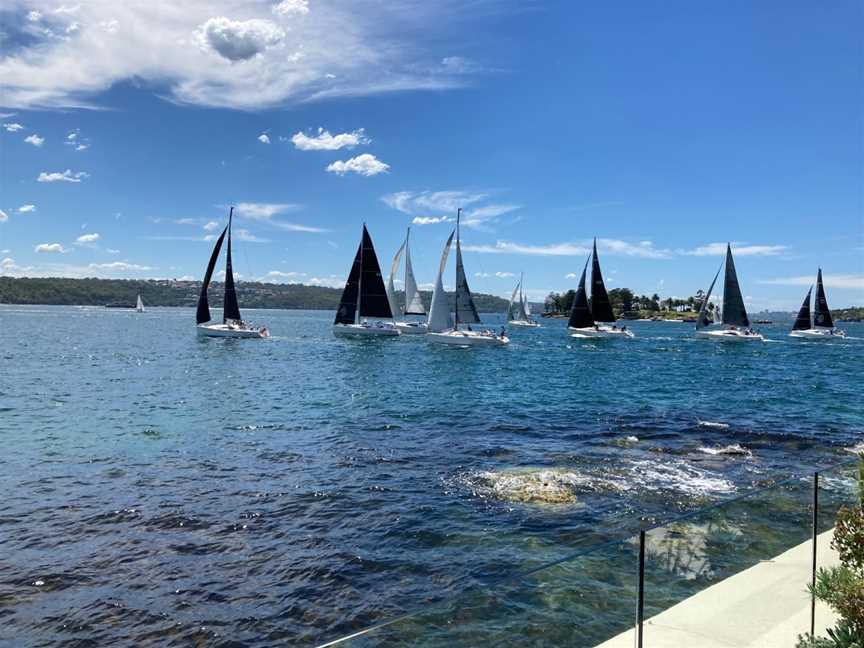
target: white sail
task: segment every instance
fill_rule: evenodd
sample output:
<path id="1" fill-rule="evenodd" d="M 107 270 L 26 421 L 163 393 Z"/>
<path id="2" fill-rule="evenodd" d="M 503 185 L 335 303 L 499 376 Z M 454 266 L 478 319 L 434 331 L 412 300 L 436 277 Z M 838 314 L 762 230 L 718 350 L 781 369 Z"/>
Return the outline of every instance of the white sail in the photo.
<path id="1" fill-rule="evenodd" d="M 137 297 L 136 307 L 136 311 L 140 313 L 144 313 L 144 307 L 142 299 L 140 295 L 140 293 Z"/>
<path id="2" fill-rule="evenodd" d="M 401 256 L 406 247 L 407 241 L 407 237 L 406 240 L 400 247 L 394 257 L 392 262 L 391 269 L 386 288 L 386 292 L 392 315 L 394 319 L 397 317 L 397 313 L 401 312 L 397 304 L 394 282 L 395 277 L 399 267 Z"/>
<path id="3" fill-rule="evenodd" d="M 509 320 L 513 318 L 513 306 L 516 300 L 517 295 L 520 289 L 522 281 L 521 277 L 514 289 L 508 304 L 506 315 L 507 319 Z"/>
<path id="4" fill-rule="evenodd" d="M 442 332 L 453 328 L 453 321 L 451 316 L 449 304 L 443 286 L 443 276 L 455 232 L 455 229 L 449 237 L 443 249 L 433 293 L 431 305 L 428 318 L 428 332 Z"/>
<path id="5" fill-rule="evenodd" d="M 410 235 L 410 228 L 409 228 L 405 244 L 405 307 L 404 314 L 422 315 L 426 314 L 426 310 L 423 304 L 421 296 L 418 290 L 412 267 L 410 253 L 410 247 L 408 244 L 408 238 Z"/>

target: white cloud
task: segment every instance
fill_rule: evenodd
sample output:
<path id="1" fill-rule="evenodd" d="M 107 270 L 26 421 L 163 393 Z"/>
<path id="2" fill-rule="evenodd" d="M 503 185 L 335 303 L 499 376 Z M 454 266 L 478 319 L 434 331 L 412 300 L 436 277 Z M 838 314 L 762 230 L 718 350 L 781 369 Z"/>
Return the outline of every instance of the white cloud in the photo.
<path id="1" fill-rule="evenodd" d="M 0 223 L 7 222 L 8 220 L 8 214 L 0 208 Z"/>
<path id="2" fill-rule="evenodd" d="M 419 225 L 424 225 L 437 224 L 445 222 L 455 222 L 456 219 L 454 218 L 444 216 L 438 217 L 421 217 L 420 216 L 412 218 L 412 224 Z"/>
<path id="3" fill-rule="evenodd" d="M 341 175 L 351 172 L 367 177 L 376 175 L 385 172 L 389 169 L 389 165 L 380 161 L 374 155 L 366 153 L 344 161 L 337 161 L 332 163 L 326 167 L 326 171 L 335 173 Z"/>
<path id="4" fill-rule="evenodd" d="M 827 274 L 823 276 L 823 282 L 826 287 L 844 289 L 864 289 L 864 275 L 831 275 Z M 758 284 L 773 285 L 800 286 L 807 287 L 815 284 L 815 275 L 803 275 L 790 277 L 766 279 L 757 281 Z"/>
<path id="5" fill-rule="evenodd" d="M 336 288 L 342 288 L 345 284 L 345 278 L 337 275 L 332 275 L 324 277 L 313 277 L 308 280 L 308 285 L 329 287 Z"/>
<path id="6" fill-rule="evenodd" d="M 292 136 L 291 140 L 297 149 L 306 151 L 313 150 L 338 150 L 344 148 L 350 149 L 360 145 L 364 145 L 372 142 L 364 133 L 364 129 L 361 128 L 351 132 L 338 134 L 334 136 L 329 131 L 319 128 L 317 135 L 311 137 L 299 132 Z"/>
<path id="7" fill-rule="evenodd" d="M 174 223 L 180 225 L 196 225 L 200 222 L 196 219 L 192 218 L 181 218 L 174 220 Z"/>
<path id="8" fill-rule="evenodd" d="M 4 104 L 19 108 L 92 107 L 102 92 L 119 83 L 134 80 L 176 103 L 248 109 L 256 109 L 333 97 L 360 96 L 409 90 L 437 90 L 467 86 L 471 82 L 466 59 L 431 54 L 449 40 L 456 40 L 469 31 L 467 18 L 485 19 L 490 9 L 451 0 L 422 3 L 415 0 L 390 3 L 321 2 L 312 7 L 300 0 L 278 2 L 223 0 L 120 2 L 113 0 L 89 0 L 74 11 L 57 13 L 51 0 L 28 0 L 28 7 L 37 6 L 47 19 L 17 26 L 28 36 L 0 60 L 0 76 L 4 81 Z"/>
<path id="9" fill-rule="evenodd" d="M 130 263 L 123 261 L 115 261 L 117 262 L 99 263 L 93 263 L 89 264 L 88 268 L 95 270 L 126 271 L 133 271 L 137 272 L 150 271 L 156 269 L 152 267 Z"/>
<path id="10" fill-rule="evenodd" d="M 107 248 L 104 250 L 109 254 L 115 255 L 120 253 L 120 250 L 117 249 Z"/>
<path id="11" fill-rule="evenodd" d="M 13 123 L 4 123 L 3 126 L 4 129 L 9 132 L 17 132 L 24 129 L 25 127 L 19 123 L 11 122 Z"/>
<path id="12" fill-rule="evenodd" d="M 34 204 L 24 204 L 17 208 L 17 213 L 32 213 L 38 210 Z"/>
<path id="13" fill-rule="evenodd" d="M 76 151 L 82 151 L 88 149 L 90 145 L 88 144 L 80 143 L 82 144 L 78 144 L 75 148 Z"/>
<path id="14" fill-rule="evenodd" d="M 91 245 L 96 243 L 100 239 L 100 235 L 97 233 L 91 233 L 79 236 L 76 240 L 76 244 L 83 245 Z"/>
<path id="15" fill-rule="evenodd" d="M 585 256 L 591 252 L 591 242 L 574 243 L 568 242 L 543 245 L 528 245 L 499 240 L 493 245 L 463 245 L 462 250 L 483 253 L 546 256 Z M 650 241 L 643 241 L 633 244 L 615 239 L 598 239 L 598 250 L 611 255 L 658 259 L 671 258 L 671 251 L 656 248 Z"/>
<path id="16" fill-rule="evenodd" d="M 66 252 L 65 248 L 59 243 L 43 243 L 35 246 L 34 251 L 38 253 L 62 253 Z"/>
<path id="17" fill-rule="evenodd" d="M 265 279 L 273 280 L 286 279 L 296 279 L 307 276 L 305 272 L 296 272 L 295 271 L 287 272 L 276 270 L 271 270 L 266 274 Z"/>
<path id="18" fill-rule="evenodd" d="M 278 25 L 269 20 L 253 19 L 242 21 L 235 21 L 222 16 L 217 16 L 209 19 L 201 25 L 196 34 L 202 46 L 210 48 L 226 59 L 233 62 L 248 60 L 270 48 L 275 47 L 281 43 L 285 37 L 285 31 Z"/>
<path id="19" fill-rule="evenodd" d="M 36 22 L 40 20 L 42 16 L 41 12 L 34 10 L 28 12 L 27 17 L 28 21 L 32 22 Z"/>
<path id="20" fill-rule="evenodd" d="M 78 135 L 77 132 L 71 132 L 67 135 L 67 139 L 68 141 L 72 141 L 76 140 Z"/>
<path id="21" fill-rule="evenodd" d="M 488 221 L 493 220 L 499 216 L 506 214 L 521 208 L 521 205 L 503 204 L 492 204 L 480 207 L 463 212 L 463 216 L 462 223 L 469 227 L 476 226 Z"/>
<path id="22" fill-rule="evenodd" d="M 53 182 L 64 182 L 79 183 L 90 175 L 85 172 L 73 172 L 69 169 L 62 172 L 41 172 L 36 180 L 39 182 L 44 182 L 48 183 Z"/>
<path id="23" fill-rule="evenodd" d="M 776 256 L 788 250 L 788 246 L 782 245 L 751 245 L 744 243 L 739 243 L 732 242 L 732 252 L 736 256 Z M 695 256 L 721 256 L 726 255 L 727 243 L 717 242 L 704 245 L 691 250 L 685 250 L 679 251 L 681 254 Z"/>
<path id="24" fill-rule="evenodd" d="M 24 138 L 24 141 L 36 147 L 41 147 L 46 140 L 35 133 L 31 135 Z"/>
<path id="25" fill-rule="evenodd" d="M 301 210 L 301 205 L 286 203 L 259 203 L 243 202 L 236 205 L 235 212 L 238 217 L 267 223 L 271 226 L 288 231 L 318 233 L 328 231 L 321 228 L 273 219 L 273 217 L 286 212 Z"/>
<path id="26" fill-rule="evenodd" d="M 499 278 L 510 278 L 515 277 L 515 273 L 509 272 L 495 271 L 494 275 Z"/>
<path id="27" fill-rule="evenodd" d="M 220 226 L 220 224 L 215 221 L 210 221 L 203 225 L 203 229 L 206 231 L 211 232 L 217 230 Z"/>
<path id="28" fill-rule="evenodd" d="M 382 197 L 382 201 L 389 206 L 408 215 L 423 215 L 429 212 L 447 212 L 455 214 L 457 209 L 466 207 L 483 200 L 489 196 L 487 192 L 448 190 L 450 191 L 423 191 L 419 192 L 409 191 L 404 191 L 388 194 Z"/>
<path id="29" fill-rule="evenodd" d="M 576 279 L 580 276 L 575 273 L 572 273 L 572 272 L 565 275 L 565 278 L 570 279 Z"/>
<path id="30" fill-rule="evenodd" d="M 309 13 L 309 7 L 308 0 L 283 0 L 272 7 L 273 13 L 280 15 L 305 15 Z"/>
<path id="31" fill-rule="evenodd" d="M 258 136 L 257 140 L 262 143 L 265 144 L 270 144 L 270 140 L 269 136 L 265 133 L 263 133 Z"/>
<path id="32" fill-rule="evenodd" d="M 245 229 L 240 228 L 233 231 L 232 234 L 233 237 L 240 241 L 246 242 L 263 243 L 269 242 L 268 240 L 256 236 L 249 231 Z"/>
<path id="33" fill-rule="evenodd" d="M 468 74 L 476 72 L 480 70 L 480 67 L 473 61 L 464 57 L 456 56 L 451 56 L 441 59 L 441 67 L 448 73 L 453 74 Z"/>

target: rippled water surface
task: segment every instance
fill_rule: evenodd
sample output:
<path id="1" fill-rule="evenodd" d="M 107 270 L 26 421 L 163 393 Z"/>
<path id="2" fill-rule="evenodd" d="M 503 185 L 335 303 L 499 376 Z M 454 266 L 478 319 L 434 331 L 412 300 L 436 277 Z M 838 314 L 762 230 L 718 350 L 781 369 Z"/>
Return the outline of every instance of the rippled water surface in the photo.
<path id="1" fill-rule="evenodd" d="M 690 324 L 635 322 L 635 340 L 594 342 L 567 338 L 562 321 L 544 321 L 544 329 L 512 331 L 512 344 L 506 349 L 435 348 L 418 338 L 357 342 L 332 337 L 329 312 L 249 311 L 248 318 L 268 324 L 275 337 L 264 341 L 196 339 L 191 310 L 153 308 L 143 315 L 112 309 L 2 306 L 0 310 L 0 439 L 0 641 L 17 646 L 175 645 L 218 646 L 312 645 L 416 607 L 441 592 L 452 592 L 543 563 L 604 540 L 632 533 L 641 525 L 840 460 L 864 440 L 864 405 L 860 396 L 864 368 L 864 324 L 846 324 L 850 340 L 824 343 L 791 340 L 782 325 L 766 326 L 767 344 L 725 345 L 693 339 Z"/>

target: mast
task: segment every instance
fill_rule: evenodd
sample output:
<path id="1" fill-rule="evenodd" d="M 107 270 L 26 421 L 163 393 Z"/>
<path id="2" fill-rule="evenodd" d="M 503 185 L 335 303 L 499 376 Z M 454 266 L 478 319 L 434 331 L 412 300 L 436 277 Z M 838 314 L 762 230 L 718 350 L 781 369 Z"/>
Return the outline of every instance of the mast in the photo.
<path id="1" fill-rule="evenodd" d="M 355 315 L 355 324 L 360 324 L 360 318 L 362 294 L 363 261 L 364 253 L 364 242 L 366 229 L 366 225 L 364 221 L 363 226 L 363 234 L 361 235 L 360 252 L 360 263 L 358 281 L 358 291 Z"/>
<path id="2" fill-rule="evenodd" d="M 233 215 L 233 207 L 231 207 L 229 213 L 229 217 L 226 262 L 223 310 L 223 324 L 230 320 L 242 321 L 242 319 L 237 298 L 233 275 L 231 240 L 231 234 Z"/>
<path id="3" fill-rule="evenodd" d="M 454 330 L 458 331 L 459 325 L 459 296 L 458 292 L 459 286 L 459 263 L 461 259 L 460 230 L 460 222 L 462 209 L 460 206 L 457 210 L 456 239 L 457 258 L 456 271 L 456 283 L 454 293 Z"/>

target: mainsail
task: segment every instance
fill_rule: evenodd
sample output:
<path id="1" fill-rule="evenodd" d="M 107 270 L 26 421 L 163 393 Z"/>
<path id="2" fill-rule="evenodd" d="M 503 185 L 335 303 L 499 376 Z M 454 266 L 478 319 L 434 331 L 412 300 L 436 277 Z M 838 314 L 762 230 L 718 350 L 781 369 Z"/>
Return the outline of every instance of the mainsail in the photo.
<path id="1" fill-rule="evenodd" d="M 206 270 L 202 284 L 197 307 L 196 320 L 197 324 L 202 324 L 211 321 L 207 291 L 223 242 L 225 236 L 228 230 L 228 225 L 226 227 L 217 239 Z"/>
<path id="2" fill-rule="evenodd" d="M 814 324 L 817 327 L 832 328 L 834 327 L 833 319 L 829 310 L 823 285 L 821 268 L 819 268 L 817 276 L 817 288 L 814 309 Z"/>
<path id="3" fill-rule="evenodd" d="M 461 209 L 457 211 L 456 242 L 456 284 L 455 307 L 455 325 L 457 329 L 460 323 L 472 324 L 481 323 L 480 319 L 469 288 L 464 268 L 461 251 L 459 228 L 459 222 L 461 215 Z"/>
<path id="4" fill-rule="evenodd" d="M 591 304 L 590 304 L 592 316 L 595 321 L 604 322 L 615 322 L 616 320 L 605 286 L 600 268 L 595 237 L 593 248 L 592 260 Z"/>
<path id="5" fill-rule="evenodd" d="M 443 286 L 443 276 L 455 232 L 454 230 L 450 235 L 444 247 L 439 266 L 439 270 L 433 292 L 431 305 L 428 318 L 427 327 L 429 332 L 442 332 L 451 329 L 453 326 L 449 305 Z"/>
<path id="6" fill-rule="evenodd" d="M 810 305 L 812 289 L 812 285 L 808 290 L 808 291 L 793 325 L 793 330 L 807 330 L 811 328 L 811 312 Z"/>
<path id="7" fill-rule="evenodd" d="M 749 319 L 747 315 L 739 284 L 731 251 L 731 246 L 727 244 L 726 262 L 724 288 L 722 315 L 722 320 L 723 324 L 745 327 L 749 327 L 750 323 Z"/>
<path id="8" fill-rule="evenodd" d="M 391 270 L 387 284 L 387 295 L 391 310 L 394 315 L 399 312 L 395 288 L 395 277 L 399 267 L 401 257 L 406 248 L 407 242 L 407 237 L 406 240 L 400 247 L 394 257 L 391 266 Z"/>
<path id="9" fill-rule="evenodd" d="M 233 206 L 229 213 L 229 218 L 225 278 L 225 288 L 223 312 L 223 323 L 229 320 L 241 321 L 242 319 L 236 293 L 233 275 L 231 245 L 231 226 L 233 215 Z"/>
<path id="10" fill-rule="evenodd" d="M 362 243 L 358 248 L 344 289 L 338 307 L 334 324 L 352 324 L 356 323 L 357 304 L 359 292 L 359 285 L 362 262 Z"/>
<path id="11" fill-rule="evenodd" d="M 705 327 L 711 324 L 713 321 L 709 316 L 709 312 L 708 310 L 710 298 L 717 279 L 722 268 L 722 263 L 721 266 L 717 271 L 702 302 L 698 316 L 696 326 L 697 330 Z"/>
<path id="12" fill-rule="evenodd" d="M 137 296 L 136 305 L 136 311 L 140 313 L 144 313 L 144 305 L 141 297 L 139 293 Z"/>
<path id="13" fill-rule="evenodd" d="M 406 235 L 405 248 L 405 280 L 404 284 L 405 296 L 405 304 L 404 315 L 425 315 L 426 311 L 414 276 L 410 253 L 409 239 L 410 235 L 410 227 Z"/>
<path id="14" fill-rule="evenodd" d="M 589 328 L 595 325 L 588 302 L 585 284 L 588 261 L 586 261 L 573 302 L 569 320 L 568 327 L 573 328 Z"/>
<path id="15" fill-rule="evenodd" d="M 372 242 L 364 223 L 361 246 L 362 255 L 361 264 L 359 304 L 359 317 L 385 318 L 389 319 L 393 317 L 393 312 L 390 307 L 384 282 Z"/>
<path id="16" fill-rule="evenodd" d="M 521 295 L 520 291 L 522 283 L 522 278 L 520 275 L 520 280 L 514 288 L 513 292 L 509 301 L 506 316 L 508 320 L 517 319 L 519 314 L 513 314 L 513 307 L 516 302 L 516 298 L 518 293 L 520 296 L 520 302 L 521 300 Z"/>

